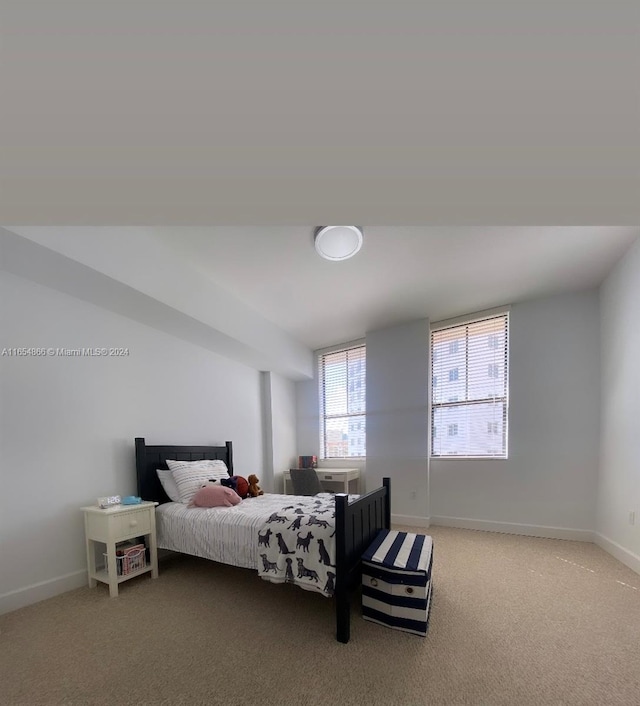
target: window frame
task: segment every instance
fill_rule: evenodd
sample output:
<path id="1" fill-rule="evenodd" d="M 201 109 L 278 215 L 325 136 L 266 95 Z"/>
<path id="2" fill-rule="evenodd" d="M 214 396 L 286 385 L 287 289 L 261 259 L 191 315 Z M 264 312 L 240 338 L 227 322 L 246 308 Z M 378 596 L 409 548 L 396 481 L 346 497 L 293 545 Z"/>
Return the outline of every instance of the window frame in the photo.
<path id="1" fill-rule="evenodd" d="M 434 355 L 434 343 L 433 334 L 438 331 L 466 326 L 492 319 L 505 318 L 505 323 L 505 389 L 504 396 L 494 396 L 481 399 L 465 399 L 454 402 L 448 399 L 438 403 L 434 401 L 434 386 L 430 384 L 429 457 L 434 460 L 509 460 L 509 426 L 510 352 L 510 307 L 502 307 L 497 309 L 489 310 L 470 315 L 433 323 L 429 328 L 429 380 L 432 381 L 437 374 L 434 368 L 434 361 L 443 354 Z M 446 454 L 434 453 L 435 425 L 435 414 L 438 409 L 456 407 L 461 408 L 481 404 L 489 402 L 505 404 L 503 424 L 503 454 Z M 469 375 L 468 368 L 469 362 L 467 344 L 467 353 L 465 357 L 465 380 Z M 490 348 L 495 349 L 495 338 L 488 342 Z M 446 428 L 456 422 L 447 422 Z"/>
<path id="2" fill-rule="evenodd" d="M 316 351 L 318 376 L 319 420 L 319 446 L 318 459 L 325 461 L 366 461 L 366 341 L 363 339 Z M 325 394 L 324 361 L 326 357 L 339 353 L 344 353 L 359 349 L 364 350 L 364 362 L 365 366 L 364 385 L 365 409 L 356 413 L 348 413 L 336 415 L 326 415 L 325 410 Z M 327 419 L 345 419 L 362 417 L 359 421 L 359 430 L 364 422 L 364 455 L 326 456 Z M 345 381 L 345 394 L 349 394 L 349 382 L 347 377 Z M 351 445 L 351 438 L 347 444 L 347 450 Z"/>

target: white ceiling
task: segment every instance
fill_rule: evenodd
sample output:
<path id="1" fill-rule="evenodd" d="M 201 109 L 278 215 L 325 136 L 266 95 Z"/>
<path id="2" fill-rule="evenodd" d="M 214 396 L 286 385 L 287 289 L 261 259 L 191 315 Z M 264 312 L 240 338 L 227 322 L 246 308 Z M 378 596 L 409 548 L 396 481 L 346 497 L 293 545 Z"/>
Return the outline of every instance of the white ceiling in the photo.
<path id="1" fill-rule="evenodd" d="M 363 249 L 351 260 L 331 263 L 318 256 L 313 246 L 313 226 L 301 227 L 150 228 L 165 246 L 250 307 L 312 349 L 361 338 L 367 331 L 419 318 L 442 319 L 551 294 L 583 290 L 597 286 L 640 233 L 640 229 L 627 227 L 480 227 L 458 228 L 417 227 L 366 227 Z"/>

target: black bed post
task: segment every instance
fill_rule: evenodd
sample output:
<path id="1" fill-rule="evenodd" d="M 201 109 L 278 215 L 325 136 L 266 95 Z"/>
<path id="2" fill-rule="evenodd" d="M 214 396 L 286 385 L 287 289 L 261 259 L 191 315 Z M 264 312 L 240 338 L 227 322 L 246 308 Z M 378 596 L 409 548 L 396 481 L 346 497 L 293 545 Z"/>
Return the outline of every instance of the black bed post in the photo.
<path id="1" fill-rule="evenodd" d="M 225 444 L 227 451 L 227 466 L 230 477 L 234 474 L 233 469 L 233 458 L 232 441 L 226 441 Z"/>
<path id="2" fill-rule="evenodd" d="M 142 492 L 143 486 L 144 485 L 146 489 L 146 484 L 144 481 L 144 473 L 146 456 L 145 445 L 145 438 L 135 438 L 136 471 L 137 481 L 137 488 L 139 493 Z"/>
<path id="3" fill-rule="evenodd" d="M 387 492 L 384 508 L 384 529 L 391 529 L 391 509 L 390 482 L 390 478 L 386 477 L 383 480 L 383 486 L 386 488 Z"/>
<path id="4" fill-rule="evenodd" d="M 348 579 L 349 575 L 349 568 L 347 558 L 347 546 L 348 542 L 346 520 L 346 513 L 348 502 L 348 494 L 336 494 L 335 501 L 336 515 L 335 519 L 336 525 L 335 529 L 336 535 L 336 586 L 335 590 L 336 610 L 336 620 L 337 640 L 342 643 L 348 643 L 350 638 L 350 607 Z"/>

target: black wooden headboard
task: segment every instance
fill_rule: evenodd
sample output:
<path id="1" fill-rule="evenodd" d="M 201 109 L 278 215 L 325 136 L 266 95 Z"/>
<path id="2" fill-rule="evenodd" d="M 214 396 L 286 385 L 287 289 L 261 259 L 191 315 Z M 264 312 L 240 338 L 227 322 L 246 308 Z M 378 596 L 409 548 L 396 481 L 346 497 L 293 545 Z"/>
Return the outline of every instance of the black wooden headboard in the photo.
<path id="1" fill-rule="evenodd" d="M 165 445 L 146 446 L 144 438 L 135 438 L 137 485 L 137 493 L 143 500 L 164 503 L 170 501 L 163 488 L 157 476 L 156 469 L 167 470 L 166 459 L 185 461 L 191 461 L 208 459 L 213 460 L 221 460 L 225 462 L 230 476 L 233 475 L 233 460 L 232 441 L 227 441 L 224 446 L 187 446 Z"/>

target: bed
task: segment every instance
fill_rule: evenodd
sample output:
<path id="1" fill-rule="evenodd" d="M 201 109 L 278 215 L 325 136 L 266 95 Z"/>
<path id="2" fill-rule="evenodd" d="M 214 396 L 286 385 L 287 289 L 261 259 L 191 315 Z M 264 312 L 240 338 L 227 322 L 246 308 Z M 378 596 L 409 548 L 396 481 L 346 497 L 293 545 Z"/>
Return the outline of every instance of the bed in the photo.
<path id="1" fill-rule="evenodd" d="M 166 458 L 178 461 L 219 460 L 225 462 L 230 476 L 234 475 L 232 442 L 227 441 L 224 446 L 201 446 L 147 445 L 144 438 L 135 438 L 137 493 L 143 500 L 157 502 L 158 547 L 214 559 L 223 563 L 255 569 L 265 578 L 269 578 L 268 560 L 264 559 L 264 537 L 271 517 L 274 533 L 297 513 L 306 513 L 305 517 L 316 509 L 314 531 L 328 532 L 335 542 L 335 553 L 330 592 L 335 603 L 336 637 L 339 642 L 346 643 L 350 640 L 351 594 L 361 583 L 361 556 L 381 529 L 390 529 L 390 480 L 385 478 L 381 487 L 362 496 L 332 495 L 329 502 L 326 498 L 299 498 L 295 496 L 270 494 L 244 501 L 233 508 L 212 508 L 215 512 L 199 512 L 171 502 L 158 479 L 157 469 L 167 470 Z M 207 547 L 191 544 L 191 526 L 205 516 L 210 527 L 215 526 L 209 537 L 224 535 L 227 539 L 218 546 Z M 328 501 L 333 512 L 326 512 Z"/>

